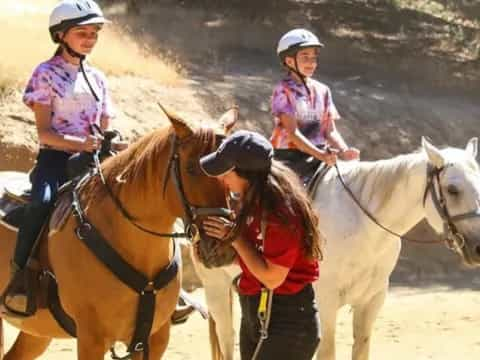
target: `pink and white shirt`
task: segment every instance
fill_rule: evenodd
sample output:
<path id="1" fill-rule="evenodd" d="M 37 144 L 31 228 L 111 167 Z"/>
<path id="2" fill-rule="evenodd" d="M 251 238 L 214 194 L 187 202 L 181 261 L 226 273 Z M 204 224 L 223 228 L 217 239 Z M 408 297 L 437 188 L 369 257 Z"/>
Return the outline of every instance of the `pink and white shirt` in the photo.
<path id="1" fill-rule="evenodd" d="M 32 107 L 34 103 L 52 106 L 52 114 L 51 125 L 53 130 L 61 135 L 86 136 L 91 134 L 91 125 L 95 124 L 99 125 L 102 117 L 113 117 L 113 110 L 107 88 L 107 80 L 102 72 L 84 63 L 85 71 L 92 86 L 100 101 L 97 103 L 86 82 L 79 66 L 69 63 L 59 55 L 54 57 L 38 66 L 33 73 L 24 92 L 23 101 L 27 106 Z"/>
<path id="2" fill-rule="evenodd" d="M 271 138 L 272 145 L 276 148 L 296 148 L 294 144 L 288 141 L 288 133 L 283 127 L 279 118 L 281 114 L 285 114 L 295 118 L 297 122 L 297 126 L 301 133 L 315 145 L 320 146 L 324 145 L 326 141 L 326 131 L 329 127 L 330 123 L 340 118 L 340 116 L 333 102 L 330 89 L 324 84 L 310 78 L 306 79 L 306 83 L 310 90 L 310 97 L 303 84 L 297 82 L 290 76 L 288 76 L 275 86 L 272 97 L 271 106 L 274 117 L 275 125 Z"/>

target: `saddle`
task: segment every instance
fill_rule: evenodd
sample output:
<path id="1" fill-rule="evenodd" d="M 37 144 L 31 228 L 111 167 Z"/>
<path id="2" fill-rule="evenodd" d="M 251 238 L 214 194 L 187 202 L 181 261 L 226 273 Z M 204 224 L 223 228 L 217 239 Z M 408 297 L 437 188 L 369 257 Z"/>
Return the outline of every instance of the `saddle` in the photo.
<path id="1" fill-rule="evenodd" d="M 31 188 L 31 184 L 35 176 L 36 170 L 35 165 L 28 173 L 17 172 L 13 171 L 8 173 L 4 189 L 0 189 L 0 221 L 15 228 L 20 226 L 26 205 L 30 202 Z M 94 166 L 94 158 L 91 153 L 81 152 L 72 155 L 68 160 L 67 169 L 67 175 L 70 180 L 59 189 L 53 211 L 49 220 L 49 226 L 50 232 L 60 230 L 70 214 L 71 206 L 71 199 L 68 195 L 75 186 Z M 113 130 L 104 132 L 104 137 L 101 148 L 98 154 L 99 162 L 115 154 L 112 148 L 112 140 L 116 137 L 121 137 L 118 131 Z"/>
<path id="2" fill-rule="evenodd" d="M 330 168 L 320 160 L 301 151 L 294 149 L 275 149 L 274 155 L 274 159 L 278 160 L 294 171 L 299 177 L 307 191 L 311 198 L 316 191 L 319 184 Z"/>
<path id="3" fill-rule="evenodd" d="M 70 180 L 59 189 L 52 212 L 45 222 L 35 242 L 29 259 L 24 269 L 18 272 L 9 285 L 6 292 L 20 284 L 25 284 L 28 296 L 27 311 L 23 313 L 17 313 L 11 309 L 7 308 L 7 316 L 9 315 L 21 318 L 33 315 L 38 309 L 49 308 L 58 321 L 62 324 L 61 314 L 57 316 L 56 312 L 63 311 L 59 301 L 55 276 L 50 270 L 47 259 L 39 254 L 40 247 L 44 245 L 45 239 L 54 233 L 62 230 L 72 212 L 72 191 L 91 177 L 93 173 L 91 170 L 94 166 L 94 158 L 92 154 L 86 153 L 80 153 L 70 156 L 67 167 L 67 173 Z M 31 180 L 35 175 L 35 166 L 29 173 L 15 172 L 6 172 L 6 177 L 3 188 L 0 188 L 0 220 L 7 228 L 18 229 L 23 221 L 26 208 L 30 201 L 31 187 Z M 100 161 L 112 155 L 111 146 L 111 140 L 118 134 L 117 132 L 105 133 L 101 149 L 98 155 Z"/>
<path id="4" fill-rule="evenodd" d="M 27 310 L 25 314 L 9 311 L 10 315 L 22 318 L 33 315 L 39 309 L 49 308 L 59 303 L 55 277 L 51 272 L 47 261 L 40 256 L 39 249 L 45 238 L 62 229 L 72 212 L 72 190 L 79 183 L 87 180 L 90 175 L 86 175 L 78 179 L 72 180 L 63 185 L 60 189 L 52 212 L 42 227 L 36 241 L 30 257 L 24 269 L 18 273 L 18 280 L 25 284 L 28 296 Z M 26 208 L 30 200 L 29 191 L 31 186 L 28 173 L 10 172 L 2 190 L 0 187 L 0 221 L 9 228 L 18 229 L 22 223 Z M 16 276 L 9 286 L 12 287 L 16 286 Z"/>
<path id="5" fill-rule="evenodd" d="M 3 189 L 0 189 L 0 218 L 3 223 L 11 227 L 18 229 L 22 222 L 26 206 L 30 201 L 30 195 L 31 185 L 28 173 L 16 172 L 11 172 L 11 177 L 9 176 L 6 181 Z M 53 211 L 49 219 L 49 225 L 50 233 L 61 230 L 71 211 L 71 197 L 69 194 L 73 187 L 73 181 L 70 181 L 61 187 L 57 196 Z"/>

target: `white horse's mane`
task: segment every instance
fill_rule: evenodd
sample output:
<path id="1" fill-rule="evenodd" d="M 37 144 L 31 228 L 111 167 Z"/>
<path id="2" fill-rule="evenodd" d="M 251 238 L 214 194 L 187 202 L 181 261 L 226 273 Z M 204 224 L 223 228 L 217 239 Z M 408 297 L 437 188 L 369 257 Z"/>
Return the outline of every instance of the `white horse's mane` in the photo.
<path id="1" fill-rule="evenodd" d="M 364 203 L 370 202 L 375 195 L 375 201 L 382 199 L 380 204 L 375 210 L 380 212 L 384 202 L 388 202 L 396 187 L 399 179 L 407 179 L 406 187 L 411 178 L 412 170 L 427 159 L 424 152 L 421 148 L 412 153 L 400 155 L 389 159 L 374 161 L 348 162 L 339 162 L 339 168 L 346 182 L 361 198 Z M 461 163 L 465 170 L 470 172 L 479 173 L 480 169 L 477 161 L 462 150 L 448 147 L 441 150 L 447 162 L 456 163 Z"/>
<path id="2" fill-rule="evenodd" d="M 409 179 L 409 174 L 411 174 L 412 168 L 416 167 L 420 162 L 425 162 L 426 158 L 422 153 L 418 152 L 413 154 L 400 155 L 390 159 L 374 161 L 348 162 L 339 162 L 338 167 L 346 183 L 358 197 L 361 202 L 366 205 L 375 200 L 377 204 L 375 211 L 379 211 L 383 208 L 383 204 L 388 202 L 400 179 Z M 329 180 L 333 180 L 336 176 L 336 171 L 329 171 Z"/>

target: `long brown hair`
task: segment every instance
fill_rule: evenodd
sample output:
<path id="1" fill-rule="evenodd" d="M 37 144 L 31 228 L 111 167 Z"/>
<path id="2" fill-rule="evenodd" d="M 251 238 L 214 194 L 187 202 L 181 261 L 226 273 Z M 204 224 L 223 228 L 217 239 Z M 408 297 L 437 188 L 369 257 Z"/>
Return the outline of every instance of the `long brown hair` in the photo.
<path id="1" fill-rule="evenodd" d="M 318 217 L 312 207 L 311 202 L 306 192 L 297 175 L 290 169 L 278 161 L 273 160 L 272 165 L 269 171 L 262 173 L 237 169 L 234 170 L 239 176 L 249 181 L 250 187 L 245 202 L 237 219 L 237 223 L 241 227 L 246 221 L 246 217 L 251 214 L 254 209 L 255 204 L 258 202 L 263 210 L 266 210 L 267 214 L 274 214 L 282 220 L 282 214 L 278 212 L 279 207 L 286 207 L 291 214 L 300 214 L 305 232 L 304 233 L 304 252 L 305 256 L 311 259 L 323 259 L 323 236 L 320 232 L 318 225 L 319 221 Z"/>

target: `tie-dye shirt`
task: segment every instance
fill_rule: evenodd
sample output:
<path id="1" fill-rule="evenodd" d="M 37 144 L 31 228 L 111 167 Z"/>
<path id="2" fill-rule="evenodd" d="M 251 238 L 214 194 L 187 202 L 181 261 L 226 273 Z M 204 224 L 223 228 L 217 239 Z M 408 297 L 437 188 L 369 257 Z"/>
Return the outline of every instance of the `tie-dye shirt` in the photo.
<path id="1" fill-rule="evenodd" d="M 282 113 L 288 115 L 296 119 L 298 128 L 302 134 L 316 146 L 321 146 L 325 144 L 326 140 L 326 131 L 329 127 L 331 122 L 340 118 L 337 110 L 333 102 L 330 90 L 326 85 L 309 78 L 307 80 L 307 85 L 310 89 L 311 95 L 309 96 L 303 84 L 296 82 L 290 75 L 277 84 L 274 89 L 271 103 L 272 113 L 274 116 L 275 126 L 270 140 L 275 148 L 295 148 L 296 146 L 288 140 L 288 134 L 281 124 L 279 117 Z"/>
<path id="2" fill-rule="evenodd" d="M 113 117 L 113 111 L 108 92 L 106 78 L 102 72 L 84 63 L 84 67 L 90 83 L 100 100 L 97 104 L 86 82 L 79 66 L 69 63 L 60 56 L 56 56 L 38 66 L 30 79 L 24 92 L 23 99 L 24 103 L 31 108 L 34 103 L 52 106 L 51 128 L 60 135 L 86 136 L 91 134 L 91 124 L 100 125 L 101 117 Z"/>

